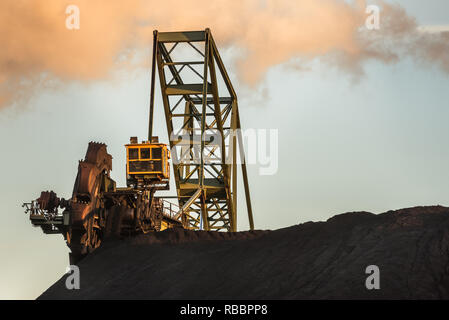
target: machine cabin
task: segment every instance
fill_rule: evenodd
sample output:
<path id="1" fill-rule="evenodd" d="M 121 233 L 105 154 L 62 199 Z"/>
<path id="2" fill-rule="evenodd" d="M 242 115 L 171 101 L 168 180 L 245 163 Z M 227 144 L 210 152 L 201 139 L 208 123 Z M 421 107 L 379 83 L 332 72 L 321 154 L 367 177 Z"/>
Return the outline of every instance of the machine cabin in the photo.
<path id="1" fill-rule="evenodd" d="M 170 172 L 168 159 L 170 159 L 170 153 L 166 144 L 159 143 L 157 137 L 153 137 L 152 142 L 146 141 L 138 142 L 136 137 L 131 137 L 130 144 L 125 145 L 126 149 L 127 160 L 126 164 L 127 182 L 128 187 L 131 186 L 145 186 L 159 183 L 163 183 L 169 180 Z"/>

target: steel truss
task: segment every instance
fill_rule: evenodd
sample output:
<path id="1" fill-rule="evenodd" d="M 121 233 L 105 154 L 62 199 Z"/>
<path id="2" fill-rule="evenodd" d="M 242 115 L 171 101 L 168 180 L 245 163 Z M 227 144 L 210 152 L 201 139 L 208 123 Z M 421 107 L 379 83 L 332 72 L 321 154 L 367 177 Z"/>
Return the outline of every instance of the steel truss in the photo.
<path id="1" fill-rule="evenodd" d="M 176 218 L 182 218 L 185 228 L 225 231 L 237 231 L 237 139 L 238 139 L 239 151 L 250 230 L 254 229 L 249 187 L 243 147 L 237 97 L 209 29 L 203 31 L 177 32 L 162 32 L 154 31 L 149 129 L 149 140 L 151 140 L 154 108 L 155 74 L 157 68 L 159 77 L 166 122 L 170 143 L 177 193 L 180 209 Z M 182 58 L 188 55 L 195 57 L 188 60 Z"/>

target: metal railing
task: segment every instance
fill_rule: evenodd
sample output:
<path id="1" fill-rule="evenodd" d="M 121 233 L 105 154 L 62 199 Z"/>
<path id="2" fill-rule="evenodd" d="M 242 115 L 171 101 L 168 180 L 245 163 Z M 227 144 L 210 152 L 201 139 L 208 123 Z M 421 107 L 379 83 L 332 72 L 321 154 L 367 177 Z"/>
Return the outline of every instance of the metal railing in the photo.
<path id="1" fill-rule="evenodd" d="M 162 209 L 163 215 L 171 219 L 178 220 L 180 219 L 175 218 L 176 214 L 179 212 L 180 208 L 179 206 L 173 203 L 166 200 L 162 199 Z"/>

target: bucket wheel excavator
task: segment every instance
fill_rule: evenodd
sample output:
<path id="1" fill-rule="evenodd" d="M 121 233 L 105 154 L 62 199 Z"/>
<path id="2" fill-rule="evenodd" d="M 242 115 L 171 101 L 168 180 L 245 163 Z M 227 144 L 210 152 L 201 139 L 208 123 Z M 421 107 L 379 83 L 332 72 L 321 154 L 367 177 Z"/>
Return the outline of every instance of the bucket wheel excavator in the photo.
<path id="1" fill-rule="evenodd" d="M 137 137 L 132 137 L 126 146 L 126 187 L 118 187 L 110 175 L 112 168 L 112 157 L 103 143 L 90 142 L 84 159 L 79 162 L 72 195 L 70 199 L 59 198 L 54 191 L 43 191 L 38 199 L 24 204 L 33 226 L 39 227 L 47 234 L 62 234 L 70 250 L 70 263 L 75 264 L 98 247 L 107 239 L 160 231 L 170 228 L 182 228 L 196 230 L 237 231 L 237 145 L 238 141 L 250 230 L 254 228 L 247 174 L 244 156 L 236 95 L 225 69 L 209 29 L 201 31 L 177 32 L 154 32 L 148 140 L 139 143 Z M 153 135 L 153 120 L 156 70 L 158 72 L 170 149 Z M 169 190 L 171 153 L 173 153 L 173 169 L 177 195 L 161 197 L 155 194 L 160 190 Z M 176 47 L 189 47 L 197 57 L 184 61 L 176 60 L 173 55 Z M 181 102 L 185 105 L 184 110 L 176 111 Z M 184 74 L 182 70 L 191 70 L 190 76 Z M 224 90 L 219 89 L 219 82 L 224 83 Z M 167 201 L 173 198 L 177 200 L 177 204 Z M 192 74 L 198 78 L 192 83 Z M 181 120 L 177 125 L 175 119 Z"/>
<path id="2" fill-rule="evenodd" d="M 131 187 L 117 188 L 115 181 L 111 179 L 110 174 L 112 167 L 112 157 L 107 152 L 105 144 L 90 142 L 84 160 L 79 161 L 78 170 L 71 199 L 58 198 L 54 191 L 43 191 L 37 200 L 24 204 L 34 226 L 38 226 L 47 234 L 62 234 L 70 250 L 70 263 L 75 264 L 89 253 L 98 248 L 104 239 L 162 230 L 173 227 L 182 227 L 180 219 L 174 219 L 175 210 L 164 204 L 163 198 L 154 197 L 155 190 L 168 189 L 168 184 L 149 180 L 147 188 L 137 188 Z M 63 209 L 62 213 L 57 212 L 59 208 Z M 158 148 L 153 146 L 154 151 Z"/>

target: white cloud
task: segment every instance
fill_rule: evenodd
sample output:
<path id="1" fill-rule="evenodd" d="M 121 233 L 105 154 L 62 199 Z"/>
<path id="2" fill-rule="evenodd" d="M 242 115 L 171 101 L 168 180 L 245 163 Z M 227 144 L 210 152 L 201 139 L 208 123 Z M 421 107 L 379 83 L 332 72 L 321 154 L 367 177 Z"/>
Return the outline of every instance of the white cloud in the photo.
<path id="1" fill-rule="evenodd" d="M 447 31 L 449 32 L 449 24 L 447 25 L 427 25 L 419 26 L 418 29 L 419 31 L 424 32 L 431 33 L 435 33 Z"/>

